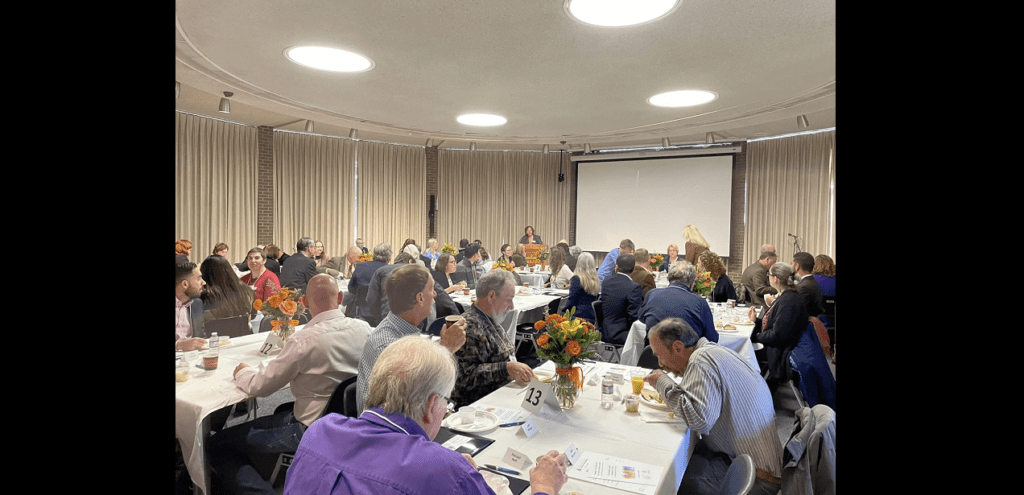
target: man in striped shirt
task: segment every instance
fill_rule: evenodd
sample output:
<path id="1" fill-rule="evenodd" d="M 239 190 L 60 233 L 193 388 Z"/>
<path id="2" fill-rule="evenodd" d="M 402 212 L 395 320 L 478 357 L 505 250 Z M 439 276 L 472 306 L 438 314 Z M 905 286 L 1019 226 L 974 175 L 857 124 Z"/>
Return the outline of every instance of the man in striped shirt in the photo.
<path id="1" fill-rule="evenodd" d="M 650 345 L 662 368 L 683 377 L 679 385 L 662 370 L 656 370 L 644 379 L 658 391 L 675 414 L 684 420 L 689 428 L 703 437 L 696 447 L 684 474 L 679 493 L 719 493 L 720 485 L 732 460 L 742 453 L 752 457 L 756 470 L 755 486 L 750 493 L 775 495 L 779 492 L 782 467 L 782 444 L 778 434 L 772 397 L 759 371 L 733 351 L 699 336 L 686 322 L 679 318 L 667 318 L 650 330 Z"/>

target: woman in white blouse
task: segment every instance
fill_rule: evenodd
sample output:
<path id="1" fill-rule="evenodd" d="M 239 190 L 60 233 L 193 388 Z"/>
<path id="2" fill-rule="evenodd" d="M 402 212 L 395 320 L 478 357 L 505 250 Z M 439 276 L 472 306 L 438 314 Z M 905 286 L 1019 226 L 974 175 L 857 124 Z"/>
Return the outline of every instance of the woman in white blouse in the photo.
<path id="1" fill-rule="evenodd" d="M 566 264 L 567 252 L 557 246 L 550 250 L 549 264 L 551 269 L 551 277 L 549 285 L 553 288 L 562 289 L 568 287 L 573 273 Z"/>

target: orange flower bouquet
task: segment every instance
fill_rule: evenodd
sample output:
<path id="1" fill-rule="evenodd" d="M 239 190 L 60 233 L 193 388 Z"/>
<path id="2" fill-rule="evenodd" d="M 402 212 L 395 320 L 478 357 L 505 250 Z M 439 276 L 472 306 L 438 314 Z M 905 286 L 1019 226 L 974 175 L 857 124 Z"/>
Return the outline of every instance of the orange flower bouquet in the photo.
<path id="1" fill-rule="evenodd" d="M 300 322 L 299 318 L 306 312 L 306 308 L 301 299 L 301 291 L 283 287 L 266 301 L 255 300 L 252 307 L 263 314 L 265 318 L 272 318 L 272 331 L 277 332 L 283 343 L 294 333 L 296 327 Z"/>
<path id="2" fill-rule="evenodd" d="M 709 296 L 712 292 L 717 282 L 711 279 L 710 271 L 698 271 L 697 277 L 693 287 L 693 292 L 703 296 Z"/>
<path id="3" fill-rule="evenodd" d="M 370 253 L 365 253 L 361 255 L 360 255 L 357 261 L 357 263 L 367 261 L 372 261 L 374 256 Z"/>
<path id="4" fill-rule="evenodd" d="M 590 345 L 600 340 L 601 336 L 593 324 L 582 319 L 574 317 L 575 308 L 572 308 L 563 315 L 557 314 L 549 315 L 543 320 L 537 321 L 534 326 L 536 330 L 544 332 L 536 338 L 539 357 L 553 361 L 556 365 L 557 378 L 553 383 L 556 395 L 562 407 L 566 409 L 572 408 L 582 386 L 582 370 L 575 363 L 594 356 L 597 351 L 587 350 Z"/>
<path id="5" fill-rule="evenodd" d="M 664 257 L 659 254 L 655 254 L 651 256 L 650 262 L 650 266 L 656 271 L 664 262 Z"/>
<path id="6" fill-rule="evenodd" d="M 441 250 L 442 253 L 453 254 L 455 254 L 457 251 L 453 246 L 447 243 L 445 243 Z"/>
<path id="7" fill-rule="evenodd" d="M 499 258 L 498 261 L 493 264 L 492 269 L 500 269 L 508 271 L 513 271 L 513 264 L 507 261 L 503 258 Z"/>

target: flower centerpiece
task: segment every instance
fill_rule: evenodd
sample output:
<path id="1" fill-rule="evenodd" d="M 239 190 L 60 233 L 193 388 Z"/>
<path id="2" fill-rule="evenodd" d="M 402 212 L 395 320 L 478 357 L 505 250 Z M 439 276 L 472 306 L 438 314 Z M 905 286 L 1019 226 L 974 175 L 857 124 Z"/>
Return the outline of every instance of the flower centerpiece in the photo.
<path id="1" fill-rule="evenodd" d="M 514 264 L 508 261 L 503 258 L 499 258 L 498 261 L 493 264 L 492 269 L 500 269 L 508 271 L 513 271 L 514 267 Z"/>
<path id="2" fill-rule="evenodd" d="M 360 255 L 356 263 L 368 261 L 372 261 L 374 256 L 370 253 L 365 253 Z"/>
<path id="3" fill-rule="evenodd" d="M 653 270 L 656 271 L 658 270 L 660 266 L 664 264 L 664 257 L 659 254 L 653 254 L 650 259 L 650 265 Z"/>
<path id="4" fill-rule="evenodd" d="M 300 321 L 298 318 L 306 313 L 306 308 L 301 299 L 301 291 L 283 287 L 264 302 L 257 298 L 253 304 L 253 308 L 263 314 L 265 318 L 272 318 L 272 331 L 277 332 L 283 344 L 294 332 Z"/>
<path id="5" fill-rule="evenodd" d="M 553 361 L 556 366 L 556 378 L 553 383 L 554 390 L 562 408 L 567 409 L 572 408 L 583 384 L 582 370 L 575 363 L 594 356 L 596 351 L 586 349 L 592 344 L 600 339 L 601 335 L 593 324 L 582 319 L 574 317 L 575 306 L 563 315 L 553 314 L 535 323 L 534 328 L 539 331 L 544 331 L 536 340 L 539 357 Z"/>
<path id="6" fill-rule="evenodd" d="M 457 251 L 453 246 L 447 243 L 445 243 L 441 250 L 442 253 L 453 254 L 455 254 Z"/>
<path id="7" fill-rule="evenodd" d="M 536 258 L 540 263 L 542 268 L 545 266 L 547 261 L 550 257 L 550 252 L 548 247 L 544 246 L 542 250 L 536 254 Z"/>
<path id="8" fill-rule="evenodd" d="M 709 296 L 712 292 L 717 282 L 711 279 L 710 271 L 699 271 L 696 281 L 694 282 L 693 291 L 694 292 L 703 296 Z"/>

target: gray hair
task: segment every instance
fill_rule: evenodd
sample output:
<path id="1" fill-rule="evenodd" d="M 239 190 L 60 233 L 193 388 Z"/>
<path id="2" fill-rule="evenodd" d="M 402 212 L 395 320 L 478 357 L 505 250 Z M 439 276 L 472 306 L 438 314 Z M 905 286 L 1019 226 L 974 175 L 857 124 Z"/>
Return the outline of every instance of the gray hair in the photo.
<path id="1" fill-rule="evenodd" d="M 409 244 L 404 247 L 403 252 L 410 254 L 414 259 L 418 259 L 420 255 L 420 252 L 418 248 L 415 244 Z"/>
<path id="2" fill-rule="evenodd" d="M 657 324 L 651 329 L 649 337 L 651 339 L 657 338 L 666 348 L 671 348 L 673 341 L 681 341 L 687 349 L 696 345 L 700 337 L 692 327 L 687 322 L 680 318 L 676 317 L 671 317 L 663 320 Z"/>
<path id="3" fill-rule="evenodd" d="M 784 262 L 775 262 L 769 269 L 769 274 L 777 277 L 782 285 L 783 287 L 782 291 L 795 288 L 794 274 L 795 273 L 792 267 L 788 264 Z"/>
<path id="4" fill-rule="evenodd" d="M 370 374 L 368 391 L 364 408 L 381 407 L 385 414 L 401 414 L 421 423 L 427 409 L 429 399 L 434 394 L 449 396 L 455 385 L 457 363 L 453 354 L 439 344 L 423 338 L 418 335 L 412 335 L 402 338 L 387 346 L 377 359 Z"/>
<path id="5" fill-rule="evenodd" d="M 314 239 L 307 237 L 302 237 L 297 241 L 296 248 L 297 252 L 304 252 L 314 245 Z"/>
<path id="6" fill-rule="evenodd" d="M 512 272 L 498 269 L 489 271 L 478 280 L 476 288 L 476 293 L 478 298 L 486 297 L 492 290 L 498 295 L 502 295 L 507 281 L 511 282 L 513 286 L 516 285 L 515 278 Z"/>
<path id="7" fill-rule="evenodd" d="M 583 251 L 582 248 L 576 245 L 574 245 L 569 248 L 569 253 L 574 257 L 578 258 Z"/>
<path id="8" fill-rule="evenodd" d="M 670 283 L 674 282 L 678 282 L 687 287 L 692 287 L 696 279 L 697 275 L 696 270 L 693 264 L 685 260 L 681 260 L 672 265 L 668 271 L 668 279 Z"/>
<path id="9" fill-rule="evenodd" d="M 392 250 L 391 246 L 387 243 L 381 243 L 373 248 L 373 257 L 374 261 L 379 261 L 387 263 L 391 258 L 392 254 Z"/>

